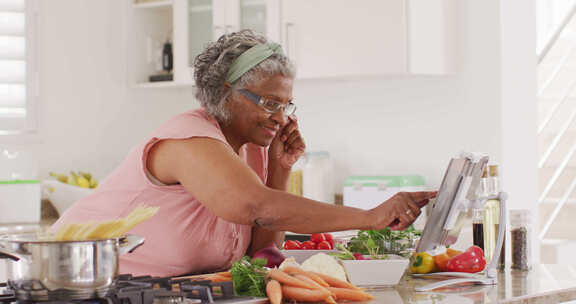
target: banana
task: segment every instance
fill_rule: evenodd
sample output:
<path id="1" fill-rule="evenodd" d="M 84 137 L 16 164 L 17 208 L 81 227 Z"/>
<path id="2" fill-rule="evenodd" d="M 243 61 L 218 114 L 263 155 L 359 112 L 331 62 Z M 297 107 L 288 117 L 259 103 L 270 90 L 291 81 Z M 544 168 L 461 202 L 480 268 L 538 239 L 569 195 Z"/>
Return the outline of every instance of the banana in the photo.
<path id="1" fill-rule="evenodd" d="M 80 171 L 79 170 L 79 174 L 84 177 L 88 180 L 91 180 L 92 178 L 92 174 L 86 172 Z"/>
<path id="2" fill-rule="evenodd" d="M 64 175 L 65 174 L 60 174 L 52 172 L 49 172 L 49 175 L 57 178 L 60 182 L 67 183 L 68 183 L 68 176 Z"/>
<path id="3" fill-rule="evenodd" d="M 78 186 L 85 188 L 90 188 L 90 182 L 86 177 L 82 176 L 78 176 L 77 180 Z"/>
<path id="4" fill-rule="evenodd" d="M 96 188 L 98 185 L 98 181 L 96 179 L 92 178 L 91 180 L 90 178 L 90 188 Z"/>
<path id="5" fill-rule="evenodd" d="M 71 171 L 71 175 L 68 178 L 68 184 L 75 186 L 78 186 L 78 176 L 75 172 Z"/>

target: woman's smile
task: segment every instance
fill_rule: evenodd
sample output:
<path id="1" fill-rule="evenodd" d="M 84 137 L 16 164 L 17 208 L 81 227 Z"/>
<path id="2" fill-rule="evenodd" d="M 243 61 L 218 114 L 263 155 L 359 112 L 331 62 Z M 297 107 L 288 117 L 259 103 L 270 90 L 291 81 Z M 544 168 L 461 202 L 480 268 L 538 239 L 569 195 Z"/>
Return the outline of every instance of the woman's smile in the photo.
<path id="1" fill-rule="evenodd" d="M 265 134 L 270 137 L 274 138 L 277 132 L 279 128 L 275 127 L 262 126 L 263 129 Z"/>

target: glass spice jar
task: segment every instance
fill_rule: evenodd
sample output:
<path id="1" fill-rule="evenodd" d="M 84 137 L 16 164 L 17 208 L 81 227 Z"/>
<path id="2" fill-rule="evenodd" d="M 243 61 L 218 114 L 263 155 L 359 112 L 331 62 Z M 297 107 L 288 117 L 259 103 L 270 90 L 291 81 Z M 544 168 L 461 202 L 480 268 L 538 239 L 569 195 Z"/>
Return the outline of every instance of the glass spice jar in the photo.
<path id="1" fill-rule="evenodd" d="M 531 241 L 530 216 L 529 210 L 511 210 L 510 213 L 511 237 L 511 241 L 512 263 L 511 268 L 516 270 L 527 271 L 531 269 Z"/>

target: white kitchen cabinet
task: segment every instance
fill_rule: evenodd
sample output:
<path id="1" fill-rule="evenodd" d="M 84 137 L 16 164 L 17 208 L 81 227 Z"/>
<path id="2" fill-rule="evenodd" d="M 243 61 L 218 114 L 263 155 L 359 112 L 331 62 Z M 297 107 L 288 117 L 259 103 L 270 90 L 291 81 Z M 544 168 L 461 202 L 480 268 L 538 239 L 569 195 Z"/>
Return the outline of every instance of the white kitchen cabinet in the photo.
<path id="1" fill-rule="evenodd" d="M 161 69 L 161 50 L 163 45 L 167 40 L 172 39 L 173 17 L 173 1 L 144 1 L 146 2 L 122 1 L 126 4 L 125 9 L 127 16 L 127 24 L 124 36 L 126 43 L 126 56 L 129 85 L 133 87 L 142 87 L 163 85 L 175 83 L 173 82 L 149 83 L 148 79 L 149 75 L 158 74 Z"/>
<path id="2" fill-rule="evenodd" d="M 408 0 L 407 5 L 408 27 L 408 73 L 418 75 L 441 75 L 450 74 L 455 71 L 454 60 L 455 56 L 456 28 L 458 27 L 456 23 L 455 13 L 456 3 L 459 0 Z"/>
<path id="3" fill-rule="evenodd" d="M 376 75 L 403 73 L 407 70 L 407 40 L 406 7 L 404 0 L 364 0 L 353 2 L 346 0 L 283 0 L 281 6 L 282 11 L 281 32 L 282 42 L 288 55 L 296 64 L 299 77 L 308 78 L 343 76 Z"/>
<path id="4" fill-rule="evenodd" d="M 254 0 L 174 0 L 173 6 L 174 20 L 174 76 L 177 83 L 193 83 L 193 64 L 196 57 L 205 47 L 208 43 L 217 40 L 221 35 L 244 28 L 249 28 L 267 35 L 268 24 L 271 8 L 270 4 L 276 1 Z"/>
<path id="5" fill-rule="evenodd" d="M 274 21 L 270 17 L 277 1 L 255 0 L 188 0 L 189 11 L 187 24 L 189 44 L 188 57 L 189 55 L 189 64 L 191 67 L 195 58 L 204 48 L 208 42 L 217 40 L 221 36 L 226 33 L 237 31 L 241 29 L 251 29 L 270 37 L 278 37 L 277 33 L 271 29 L 278 26 L 271 26 Z"/>
<path id="6" fill-rule="evenodd" d="M 295 62 L 298 71 L 297 78 L 319 78 L 409 74 L 445 74 L 451 71 L 452 47 L 450 43 L 454 35 L 450 32 L 453 16 L 451 12 L 454 0 L 362 0 L 355 2 L 340 0 L 161 0 L 132 5 L 131 53 L 133 82 L 148 87 L 168 87 L 176 85 L 188 85 L 193 83 L 192 70 L 194 59 L 208 43 L 215 40 L 223 34 L 241 29 L 248 28 L 264 34 L 272 41 L 280 42 L 288 56 Z M 172 32 L 174 59 L 174 82 L 146 84 L 148 75 L 154 72 L 154 59 L 157 55 L 158 45 Z"/>

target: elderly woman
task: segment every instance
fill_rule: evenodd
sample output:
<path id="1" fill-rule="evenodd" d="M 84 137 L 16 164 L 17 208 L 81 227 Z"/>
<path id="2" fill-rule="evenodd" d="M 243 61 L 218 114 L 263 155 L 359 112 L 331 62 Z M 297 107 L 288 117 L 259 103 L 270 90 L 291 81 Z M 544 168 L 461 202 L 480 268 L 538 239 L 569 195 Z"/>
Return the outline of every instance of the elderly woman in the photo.
<path id="1" fill-rule="evenodd" d="M 305 151 L 305 144 L 298 127 L 292 93 L 294 69 L 278 44 L 267 42 L 265 38 L 251 31 L 245 30 L 225 35 L 210 45 L 195 60 L 196 97 L 203 107 L 173 117 L 155 131 L 141 144 L 135 147 L 120 166 L 107 177 L 93 194 L 77 202 L 64 214 L 57 224 L 107 220 L 126 215 L 136 207 L 143 204 L 160 207 L 157 214 L 131 231 L 146 238 L 145 244 L 133 253 L 121 257 L 120 272 L 141 275 L 169 276 L 224 270 L 236 260 L 261 248 L 273 241 L 280 245 L 284 237 L 283 231 L 310 233 L 360 229 L 405 228 L 419 216 L 420 210 L 435 193 L 424 192 L 399 194 L 370 211 L 322 203 L 290 194 L 285 191 L 292 166 Z"/>

